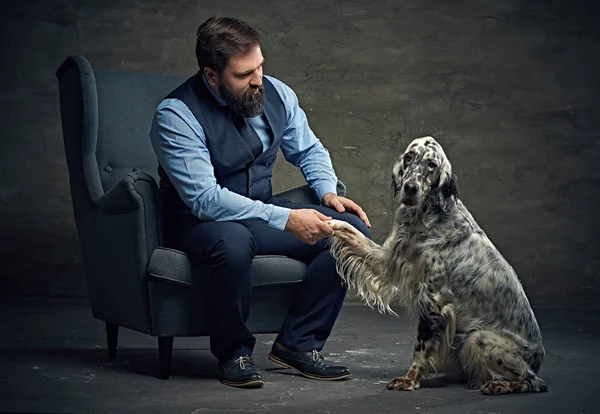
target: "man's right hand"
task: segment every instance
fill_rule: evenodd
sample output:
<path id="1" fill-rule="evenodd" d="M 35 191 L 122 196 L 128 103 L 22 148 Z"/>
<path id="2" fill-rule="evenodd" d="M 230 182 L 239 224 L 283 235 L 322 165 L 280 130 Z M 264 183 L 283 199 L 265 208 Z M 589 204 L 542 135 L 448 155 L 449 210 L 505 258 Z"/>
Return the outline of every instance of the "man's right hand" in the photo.
<path id="1" fill-rule="evenodd" d="M 334 230 L 324 221 L 333 219 L 313 209 L 291 209 L 285 228 L 285 230 L 289 231 L 308 244 L 313 245 L 320 239 L 325 236 L 332 234 Z"/>

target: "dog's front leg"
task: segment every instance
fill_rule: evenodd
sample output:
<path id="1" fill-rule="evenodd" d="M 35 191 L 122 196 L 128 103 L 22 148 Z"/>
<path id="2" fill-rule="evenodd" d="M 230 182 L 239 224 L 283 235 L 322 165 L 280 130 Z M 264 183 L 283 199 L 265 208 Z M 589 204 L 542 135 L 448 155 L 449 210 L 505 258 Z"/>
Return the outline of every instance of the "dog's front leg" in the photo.
<path id="1" fill-rule="evenodd" d="M 441 362 L 444 357 L 446 328 L 446 320 L 442 314 L 426 304 L 422 304 L 419 317 L 418 329 L 418 333 L 414 348 L 413 357 L 411 365 L 407 372 L 404 376 L 393 379 L 388 383 L 387 388 L 391 390 L 414 390 L 419 389 L 421 377 L 431 371 L 436 371 Z"/>
<path id="2" fill-rule="evenodd" d="M 413 390 L 419 388 L 422 376 L 431 371 L 436 372 L 443 365 L 448 349 L 453 344 L 456 328 L 456 319 L 452 302 L 453 295 L 446 287 L 445 269 L 442 261 L 433 257 L 423 256 L 425 283 L 421 284 L 418 296 L 418 306 L 419 314 L 418 333 L 414 348 L 413 360 L 409 369 L 405 376 L 397 378 L 389 382 L 387 388 L 393 390 Z"/>

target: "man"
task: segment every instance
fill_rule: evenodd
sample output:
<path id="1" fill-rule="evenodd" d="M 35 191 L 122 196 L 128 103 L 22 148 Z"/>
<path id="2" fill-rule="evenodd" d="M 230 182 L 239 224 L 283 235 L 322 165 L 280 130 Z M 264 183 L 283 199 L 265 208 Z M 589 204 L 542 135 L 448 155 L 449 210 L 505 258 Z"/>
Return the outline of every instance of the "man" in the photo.
<path id="1" fill-rule="evenodd" d="M 269 359 L 280 365 L 296 368 L 306 377 L 324 380 L 346 379 L 352 375 L 347 368 L 327 363 L 319 353 L 330 333 L 343 303 L 346 291 L 335 269 L 335 263 L 327 248 L 327 236 L 333 232 L 324 220 L 335 218 L 350 222 L 368 236 L 370 224 L 363 210 L 352 201 L 336 194 L 337 181 L 328 152 L 309 128 L 306 117 L 293 91 L 279 80 L 263 74 L 263 59 L 260 34 L 246 23 L 232 18 L 209 18 L 197 31 L 196 55 L 200 71 L 167 96 L 157 107 L 151 130 L 151 140 L 160 165 L 161 187 L 165 192 L 165 234 L 168 245 L 193 255 L 206 265 L 207 277 L 211 351 L 217 359 L 222 382 L 227 385 L 241 387 L 259 387 L 265 383 L 251 361 L 255 340 L 246 326 L 252 292 L 250 268 L 254 255 L 273 254 L 285 255 L 310 263 L 303 282 L 299 287 L 289 313 L 273 345 Z M 322 205 L 300 205 L 272 197 L 271 177 L 273 166 L 279 147 L 289 162 L 299 167 Z"/>

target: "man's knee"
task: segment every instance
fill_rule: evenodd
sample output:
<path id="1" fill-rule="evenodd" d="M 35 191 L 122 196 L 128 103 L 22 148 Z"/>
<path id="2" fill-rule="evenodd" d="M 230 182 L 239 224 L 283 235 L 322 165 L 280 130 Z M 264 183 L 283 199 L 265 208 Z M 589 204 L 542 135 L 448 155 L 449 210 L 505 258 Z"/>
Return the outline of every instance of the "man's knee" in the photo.
<path id="1" fill-rule="evenodd" d="M 352 225 L 364 235 L 369 238 L 370 238 L 370 230 L 367 226 L 357 215 L 350 213 L 345 212 L 340 219 L 347 222 Z"/>
<path id="2" fill-rule="evenodd" d="M 255 242 L 249 230 L 244 226 L 238 223 L 223 223 L 223 231 L 212 245 L 208 257 L 211 266 L 225 266 L 235 268 L 244 268 L 250 265 L 256 253 L 256 247 Z"/>

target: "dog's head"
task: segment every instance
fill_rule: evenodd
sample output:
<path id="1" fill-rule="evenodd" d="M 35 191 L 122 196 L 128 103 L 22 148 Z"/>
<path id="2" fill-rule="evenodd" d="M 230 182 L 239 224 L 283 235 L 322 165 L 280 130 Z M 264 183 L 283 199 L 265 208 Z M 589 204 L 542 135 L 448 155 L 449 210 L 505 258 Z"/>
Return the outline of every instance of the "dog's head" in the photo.
<path id="1" fill-rule="evenodd" d="M 399 196 L 399 201 L 408 208 L 421 208 L 425 203 L 438 205 L 445 210 L 452 196 L 458 199 L 458 190 L 455 177 L 452 172 L 451 165 L 441 146 L 434 138 L 428 136 L 414 139 L 393 165 L 392 175 L 395 198 Z"/>

